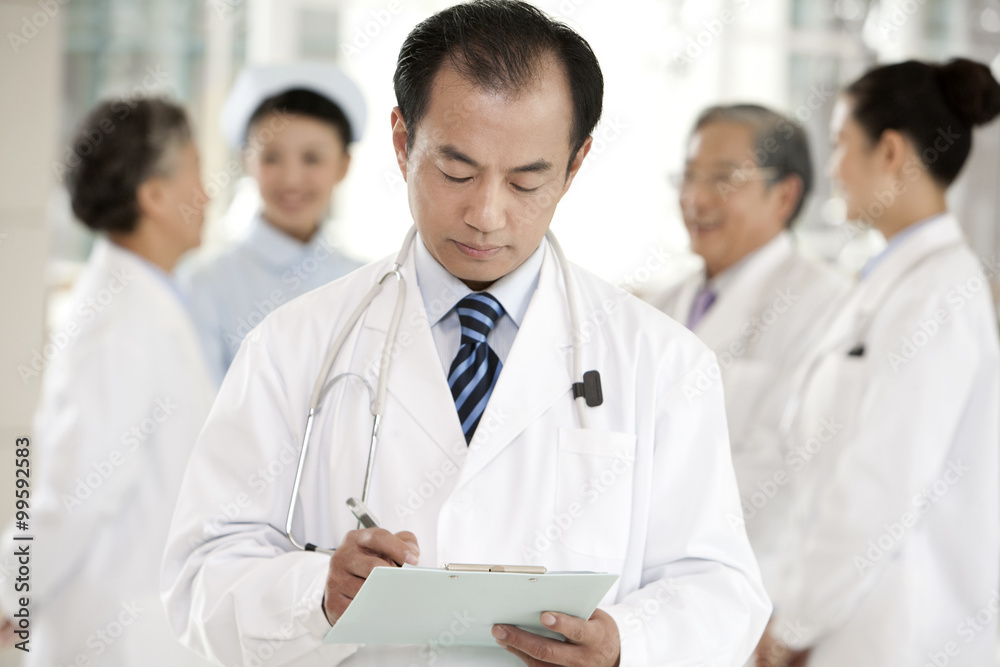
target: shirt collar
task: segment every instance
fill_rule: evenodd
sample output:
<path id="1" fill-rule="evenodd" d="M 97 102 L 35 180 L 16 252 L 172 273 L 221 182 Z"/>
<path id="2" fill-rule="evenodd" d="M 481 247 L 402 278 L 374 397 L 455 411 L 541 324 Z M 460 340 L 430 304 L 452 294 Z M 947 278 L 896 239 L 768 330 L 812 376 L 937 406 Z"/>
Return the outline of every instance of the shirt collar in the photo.
<path id="1" fill-rule="evenodd" d="M 870 275 L 877 265 L 881 263 L 884 259 L 918 231 L 931 223 L 944 217 L 947 213 L 940 213 L 921 220 L 906 227 L 891 237 L 888 242 L 885 248 L 877 255 L 868 260 L 861 270 L 860 279 L 864 280 Z"/>
<path id="2" fill-rule="evenodd" d="M 311 252 L 314 247 L 321 242 L 322 234 L 318 228 L 308 243 L 304 243 L 287 234 L 265 220 L 262 215 L 258 214 L 254 218 L 249 227 L 244 243 L 263 263 L 277 269 L 284 269 L 298 261 L 303 255 Z"/>
<path id="3" fill-rule="evenodd" d="M 418 283 L 429 321 L 432 327 L 451 311 L 458 302 L 473 291 L 460 280 L 445 269 L 429 252 L 418 234 L 415 246 L 414 264 Z M 500 302 L 505 312 L 519 328 L 538 283 L 547 241 L 543 238 L 537 249 L 516 269 L 495 282 L 486 290 Z"/>

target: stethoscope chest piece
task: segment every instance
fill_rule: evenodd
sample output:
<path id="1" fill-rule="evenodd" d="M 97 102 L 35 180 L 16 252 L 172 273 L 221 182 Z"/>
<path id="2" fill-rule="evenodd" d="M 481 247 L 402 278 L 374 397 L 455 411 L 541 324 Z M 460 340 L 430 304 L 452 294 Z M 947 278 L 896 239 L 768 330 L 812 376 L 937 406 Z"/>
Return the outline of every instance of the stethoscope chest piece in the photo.
<path id="1" fill-rule="evenodd" d="M 599 371 L 593 370 L 583 373 L 583 382 L 577 382 L 572 385 L 573 399 L 583 397 L 588 407 L 596 407 L 603 404 L 603 394 Z"/>

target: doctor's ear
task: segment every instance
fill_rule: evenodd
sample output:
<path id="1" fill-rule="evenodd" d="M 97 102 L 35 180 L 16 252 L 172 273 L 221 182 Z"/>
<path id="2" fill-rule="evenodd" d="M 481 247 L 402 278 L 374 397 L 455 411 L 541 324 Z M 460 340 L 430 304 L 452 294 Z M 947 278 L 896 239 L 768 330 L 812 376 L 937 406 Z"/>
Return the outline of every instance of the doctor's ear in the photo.
<path id="1" fill-rule="evenodd" d="M 167 198 L 164 186 L 165 184 L 162 178 L 154 176 L 143 182 L 136 190 L 136 199 L 138 204 L 139 214 L 141 218 L 156 218 L 160 217 L 165 207 Z"/>
<path id="2" fill-rule="evenodd" d="M 876 147 L 883 169 L 888 172 L 898 175 L 907 162 L 909 153 L 913 151 L 911 142 L 897 130 L 887 129 L 882 134 Z"/>
<path id="3" fill-rule="evenodd" d="M 399 168 L 405 182 L 407 176 L 407 142 L 409 137 L 405 122 L 398 106 L 391 111 L 392 138 L 394 150 Z"/>
<path id="4" fill-rule="evenodd" d="M 801 198 L 804 186 L 802 178 L 795 174 L 791 174 L 769 187 L 774 194 L 777 208 L 776 214 L 776 218 L 786 220 L 790 217 L 795 210 Z"/>
<path id="5" fill-rule="evenodd" d="M 339 163 L 335 180 L 335 184 L 339 184 L 345 178 L 349 170 L 352 158 L 352 155 L 349 151 L 345 150 Z"/>
<path id="6" fill-rule="evenodd" d="M 564 187 L 563 194 L 568 190 L 573 180 L 580 169 L 584 160 L 591 150 L 593 143 L 593 136 L 588 136 L 581 147 L 577 151 L 570 162 Z"/>

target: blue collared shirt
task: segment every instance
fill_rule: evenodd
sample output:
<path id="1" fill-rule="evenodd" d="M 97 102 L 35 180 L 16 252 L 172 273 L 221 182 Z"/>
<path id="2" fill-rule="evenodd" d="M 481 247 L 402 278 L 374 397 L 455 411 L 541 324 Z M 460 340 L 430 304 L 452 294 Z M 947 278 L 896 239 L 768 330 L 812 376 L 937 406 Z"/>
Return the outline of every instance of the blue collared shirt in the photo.
<path id="1" fill-rule="evenodd" d="M 246 235 L 213 258 L 182 267 L 179 273 L 180 285 L 187 295 L 211 370 L 220 383 L 243 339 L 271 311 L 298 296 L 347 274 L 361 265 L 338 252 L 326 239 L 321 228 L 308 243 L 303 243 L 279 230 L 258 215 L 252 222 Z"/>
<path id="2" fill-rule="evenodd" d="M 430 253 L 418 235 L 414 258 L 417 280 L 443 370 L 446 376 L 460 347 L 461 329 L 458 314 L 453 308 L 459 301 L 473 291 L 460 280 L 445 269 Z M 543 261 L 546 242 L 544 238 L 538 248 L 517 268 L 491 285 L 486 291 L 496 298 L 504 308 L 504 312 L 488 336 L 487 341 L 502 363 L 505 363 L 534 292 L 538 285 L 541 267 Z"/>
<path id="3" fill-rule="evenodd" d="M 943 217 L 947 213 L 940 213 L 911 224 L 895 234 L 888 242 L 887 246 L 880 253 L 869 260 L 862 269 L 860 275 L 860 280 L 864 280 L 870 275 L 877 265 L 883 261 L 886 257 L 901 245 L 904 240 L 912 235 L 919 229 L 924 227 L 930 223 Z"/>

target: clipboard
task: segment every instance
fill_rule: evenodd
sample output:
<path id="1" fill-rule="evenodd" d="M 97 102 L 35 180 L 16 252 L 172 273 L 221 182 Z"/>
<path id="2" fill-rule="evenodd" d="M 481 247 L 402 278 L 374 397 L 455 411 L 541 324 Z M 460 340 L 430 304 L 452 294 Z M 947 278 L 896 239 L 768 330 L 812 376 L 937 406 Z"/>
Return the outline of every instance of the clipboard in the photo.
<path id="1" fill-rule="evenodd" d="M 588 619 L 619 577 L 615 574 L 584 572 L 555 572 L 543 574 L 503 571 L 465 571 L 405 566 L 375 568 L 345 612 L 327 634 L 324 641 L 330 643 L 392 645 L 497 646 L 491 630 L 496 623 L 514 625 L 547 637 L 564 638 L 540 625 L 540 614 L 545 611 L 556 611 Z"/>

